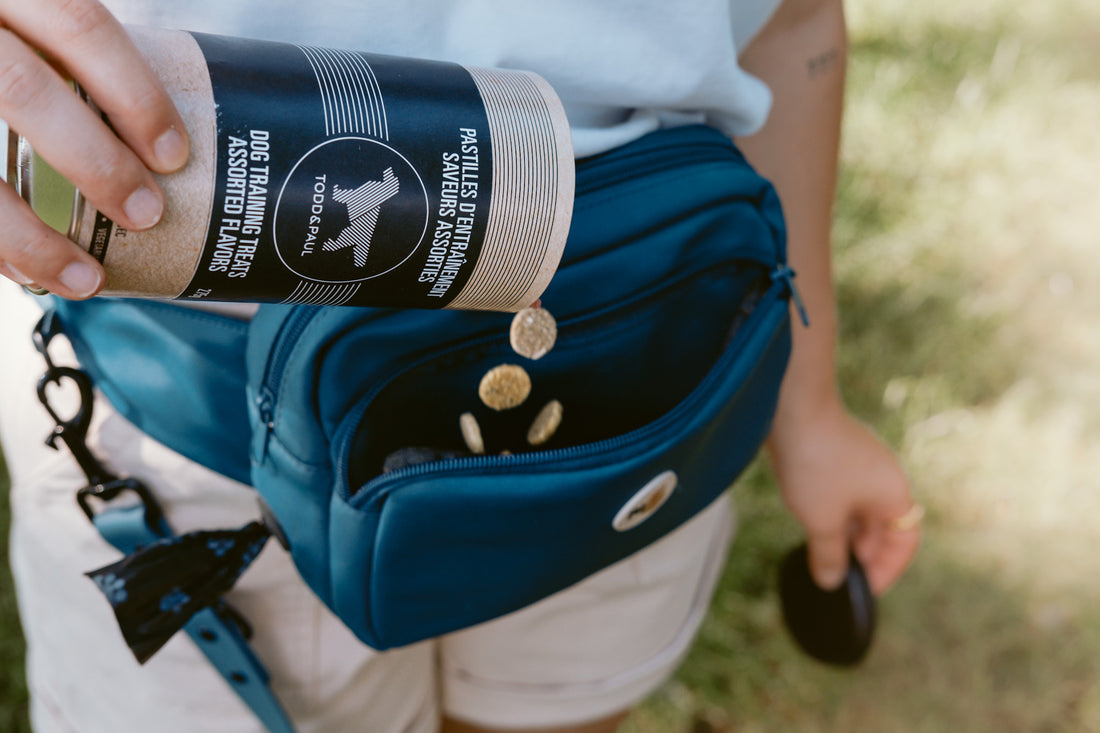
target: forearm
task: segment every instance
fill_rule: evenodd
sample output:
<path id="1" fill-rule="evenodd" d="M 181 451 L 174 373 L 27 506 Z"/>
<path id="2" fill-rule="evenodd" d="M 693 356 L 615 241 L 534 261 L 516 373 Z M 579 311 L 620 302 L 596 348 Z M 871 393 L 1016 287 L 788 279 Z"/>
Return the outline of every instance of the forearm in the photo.
<path id="1" fill-rule="evenodd" d="M 740 142 L 748 157 L 776 185 L 787 217 L 789 257 L 811 321 L 811 328 L 794 327 L 791 363 L 783 384 L 769 447 L 783 500 L 806 531 L 811 571 L 820 587 L 833 588 L 843 579 L 851 550 L 860 559 L 874 592 L 881 593 L 900 576 L 918 548 L 920 533 L 916 527 L 898 528 L 894 521 L 908 512 L 912 504 L 907 478 L 893 453 L 865 426 L 854 419 L 843 406 L 835 382 L 836 320 L 830 259 L 830 233 L 836 181 L 847 47 L 842 0 L 787 0 L 743 56 L 743 65 L 770 85 L 776 99 L 765 130 Z"/>
<path id="2" fill-rule="evenodd" d="M 830 235 L 837 170 L 847 51 L 847 40 L 841 0 L 787 0 L 742 56 L 742 67 L 760 77 L 773 90 L 774 105 L 766 126 L 758 133 L 739 142 L 750 162 L 777 187 L 787 217 L 789 262 L 798 275 L 796 283 L 804 301 L 812 328 L 795 323 L 792 356 L 776 419 L 777 430 L 789 424 L 805 424 L 807 415 L 839 403 L 834 379 L 836 321 L 830 259 Z"/>

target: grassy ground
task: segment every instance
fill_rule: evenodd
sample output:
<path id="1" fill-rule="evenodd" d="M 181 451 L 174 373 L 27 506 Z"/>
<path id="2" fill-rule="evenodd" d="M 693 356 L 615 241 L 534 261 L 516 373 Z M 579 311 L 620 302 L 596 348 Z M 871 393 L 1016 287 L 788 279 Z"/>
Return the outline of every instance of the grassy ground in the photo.
<path id="1" fill-rule="evenodd" d="M 703 733 L 707 731 L 930 731 L 1100 731 L 1100 491 L 1100 261 L 1093 252 L 1100 229 L 1100 73 L 1100 5 L 1093 0 L 849 0 L 853 48 L 836 245 L 836 265 L 842 321 L 841 379 L 851 406 L 897 447 L 929 512 L 924 548 L 908 576 L 882 600 L 877 642 L 863 667 L 837 672 L 809 661 L 795 650 L 780 627 L 774 587 L 775 563 L 800 534 L 777 500 L 766 466 L 757 466 L 735 489 L 743 525 L 710 617 L 682 672 L 627 723 L 627 733 Z M 25 703 L 15 609 L 6 575 L 0 589 L 0 731 L 19 731 Z"/>

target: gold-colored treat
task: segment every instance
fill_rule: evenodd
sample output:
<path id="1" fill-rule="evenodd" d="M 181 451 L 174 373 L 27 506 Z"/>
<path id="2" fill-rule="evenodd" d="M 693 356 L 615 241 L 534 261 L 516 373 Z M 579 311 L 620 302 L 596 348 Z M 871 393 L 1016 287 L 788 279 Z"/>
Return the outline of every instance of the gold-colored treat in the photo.
<path id="1" fill-rule="evenodd" d="M 555 319 L 545 308 L 526 308 L 517 312 L 511 324 L 510 335 L 511 346 L 516 353 L 533 360 L 537 360 L 550 351 L 556 341 L 557 327 Z"/>
<path id="2" fill-rule="evenodd" d="M 513 408 L 523 403 L 529 395 L 531 388 L 531 381 L 529 376 L 523 368 L 517 365 L 503 364 L 489 370 L 482 379 L 479 386 L 479 396 L 484 404 L 494 410 L 499 411 Z"/>
<path id="3" fill-rule="evenodd" d="M 555 433 L 561 424 L 563 413 L 562 404 L 557 400 L 551 400 L 539 412 L 529 429 L 527 435 L 527 442 L 533 446 L 541 445 L 549 440 Z"/>
<path id="4" fill-rule="evenodd" d="M 469 412 L 465 412 L 460 417 L 460 428 L 463 439 L 466 445 L 471 452 L 475 454 L 480 454 L 484 453 L 485 449 L 484 443 L 480 427 L 474 415 Z"/>

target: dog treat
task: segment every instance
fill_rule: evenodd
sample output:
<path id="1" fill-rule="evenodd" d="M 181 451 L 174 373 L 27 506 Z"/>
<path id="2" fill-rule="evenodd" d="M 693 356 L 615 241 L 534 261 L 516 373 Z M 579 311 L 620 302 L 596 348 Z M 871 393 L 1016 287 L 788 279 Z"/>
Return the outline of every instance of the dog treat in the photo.
<path id="1" fill-rule="evenodd" d="M 411 446 L 398 449 L 392 452 L 385 457 L 383 464 L 382 473 L 388 473 L 410 466 L 428 462 L 464 457 L 466 453 L 457 451 L 436 449 L 432 447 L 416 446 Z"/>
<path id="2" fill-rule="evenodd" d="M 482 454 L 486 451 L 480 427 L 474 415 L 469 412 L 465 412 L 460 417 L 460 428 L 463 439 L 466 445 L 473 454 Z"/>
<path id="3" fill-rule="evenodd" d="M 539 359 L 551 350 L 554 345 L 557 334 L 556 321 L 550 312 L 543 308 L 535 308 L 531 307 L 518 311 L 512 321 L 510 332 L 510 342 L 513 349 L 517 354 L 533 360 Z"/>
<path id="4" fill-rule="evenodd" d="M 158 178 L 168 200 L 163 222 L 149 231 L 125 231 L 106 218 L 71 188 L 44 185 L 52 173 L 21 135 L 8 136 L 9 180 L 37 211 L 73 208 L 69 222 L 53 224 L 103 263 L 108 275 L 103 294 L 194 300 L 302 303 L 517 311 L 536 300 L 556 270 L 570 225 L 574 186 L 573 153 L 564 111 L 552 88 L 539 76 L 521 71 L 469 68 L 456 64 L 131 26 L 128 30 L 179 108 L 193 145 L 185 170 Z"/>
<path id="5" fill-rule="evenodd" d="M 499 411 L 513 408 L 523 403 L 529 395 L 531 388 L 531 380 L 526 371 L 518 365 L 502 364 L 488 371 L 479 384 L 479 396 L 484 404 L 494 410 Z"/>
<path id="6" fill-rule="evenodd" d="M 527 442 L 533 446 L 538 446 L 547 442 L 555 433 L 561 424 L 563 413 L 562 404 L 557 400 L 551 400 L 539 412 L 529 429 L 527 435 Z"/>

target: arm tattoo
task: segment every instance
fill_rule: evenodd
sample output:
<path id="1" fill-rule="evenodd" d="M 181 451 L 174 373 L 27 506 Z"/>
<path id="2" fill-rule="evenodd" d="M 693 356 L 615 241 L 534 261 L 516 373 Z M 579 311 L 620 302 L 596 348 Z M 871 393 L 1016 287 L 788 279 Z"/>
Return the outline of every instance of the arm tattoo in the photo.
<path id="1" fill-rule="evenodd" d="M 839 49 L 833 48 L 809 58 L 807 63 L 809 74 L 811 78 L 816 78 L 832 69 L 837 63 L 840 57 Z"/>

